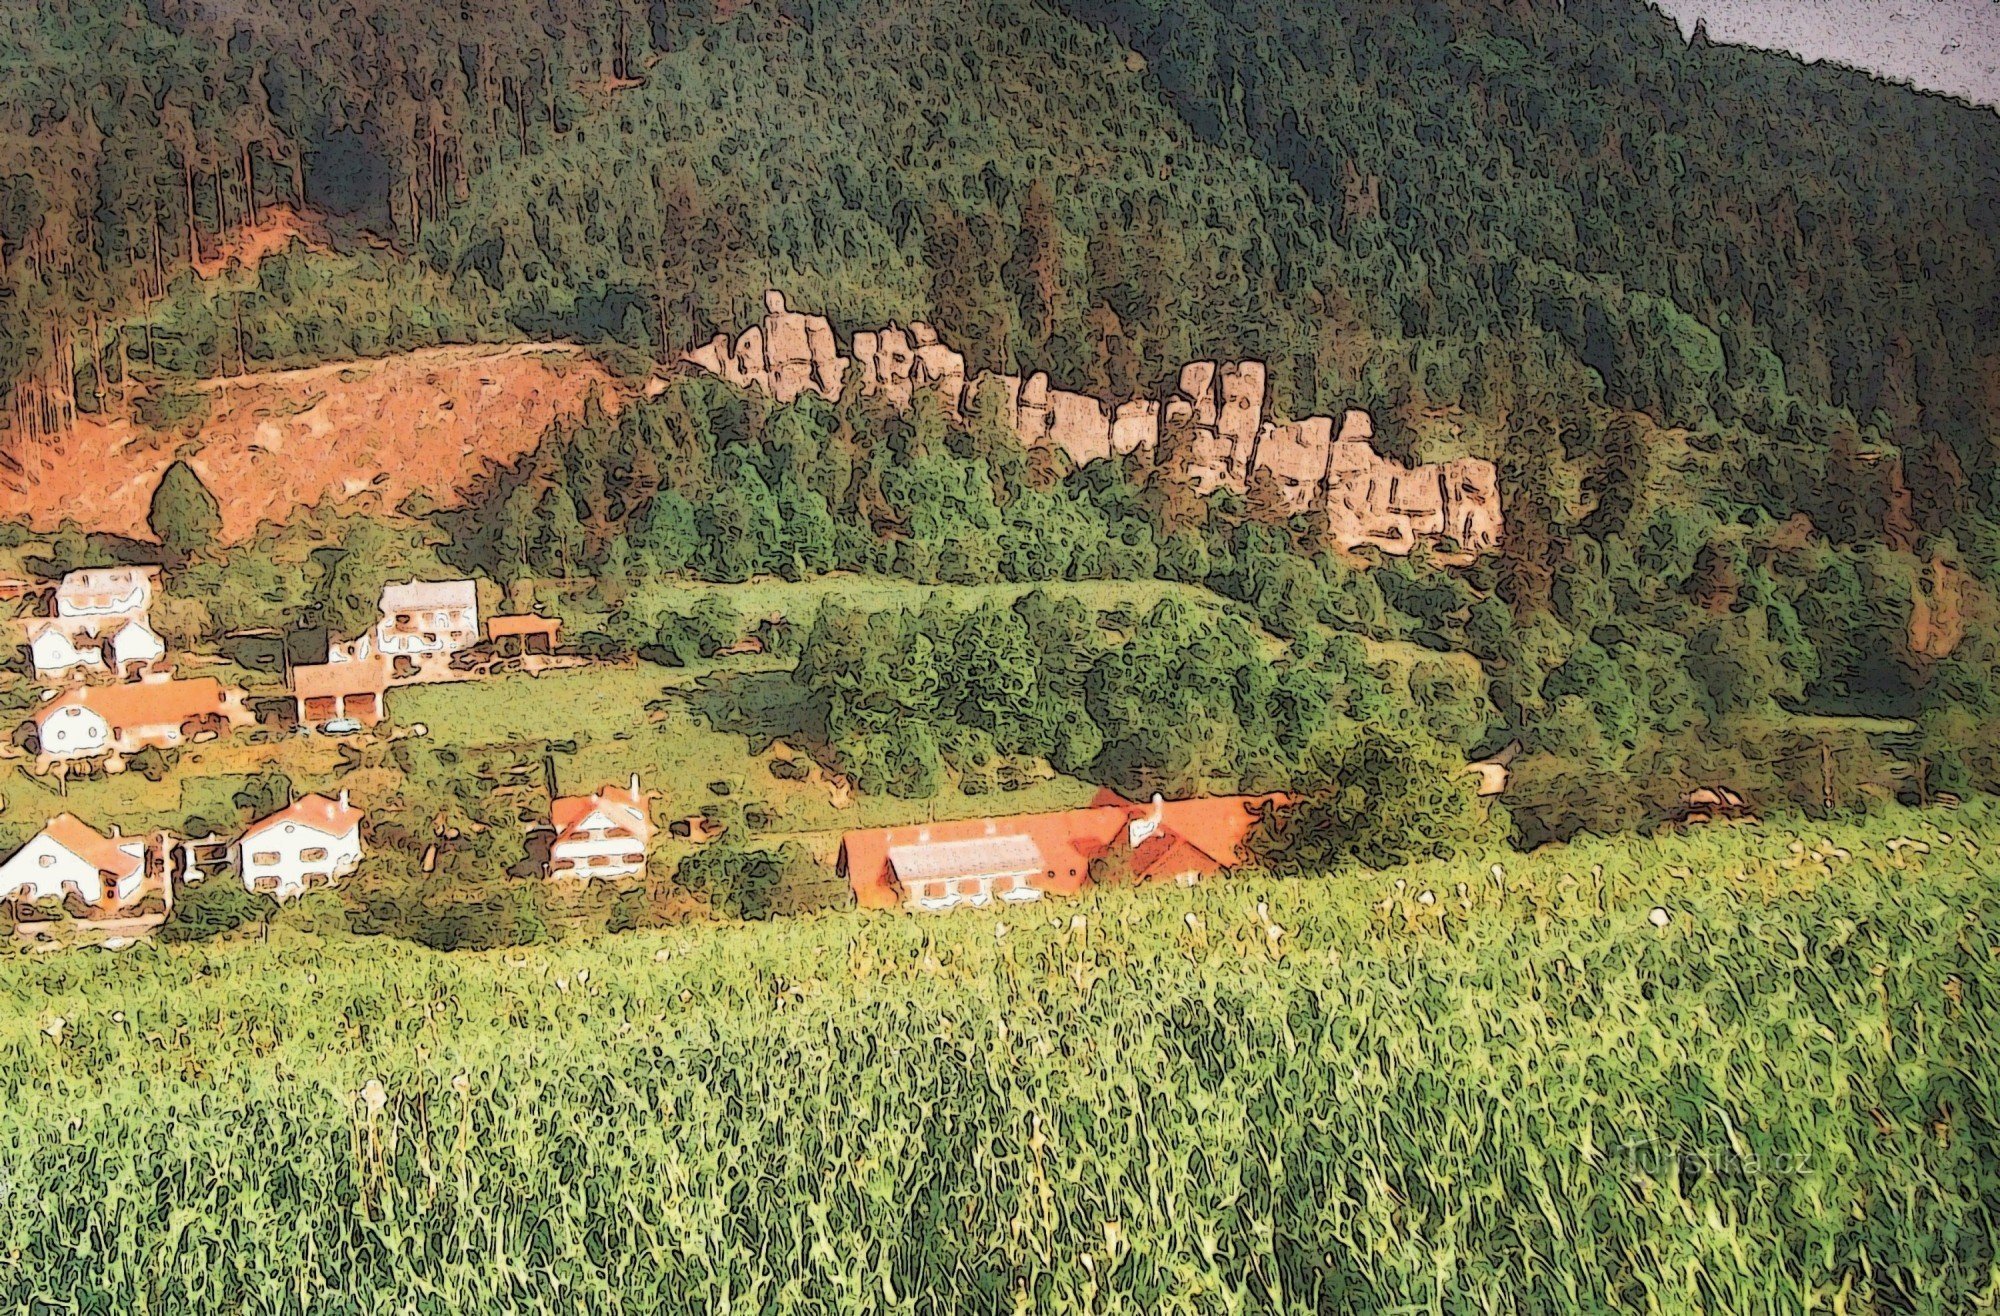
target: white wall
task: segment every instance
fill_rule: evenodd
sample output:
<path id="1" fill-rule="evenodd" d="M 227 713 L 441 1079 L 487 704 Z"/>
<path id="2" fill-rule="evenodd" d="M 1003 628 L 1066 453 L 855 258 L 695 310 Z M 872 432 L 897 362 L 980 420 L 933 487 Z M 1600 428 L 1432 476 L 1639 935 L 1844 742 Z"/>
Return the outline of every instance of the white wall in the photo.
<path id="1" fill-rule="evenodd" d="M 102 716 L 87 708 L 72 705 L 52 712 L 42 723 L 40 730 L 40 748 L 43 755 L 53 758 L 70 758 L 87 756 L 105 752 L 110 742 L 110 727 Z"/>
<path id="2" fill-rule="evenodd" d="M 416 608 L 393 611 L 381 619 L 377 633 L 378 648 L 383 652 L 410 654 L 453 651 L 471 646 L 479 640 L 476 610 L 461 608 Z M 396 628 L 395 619 L 399 614 L 411 617 L 411 627 L 407 631 Z M 436 635 L 436 641 L 425 641 L 426 633 Z"/>
<path id="3" fill-rule="evenodd" d="M 905 883 L 905 904 L 909 909 L 933 912 L 947 910 L 961 906 L 984 907 L 998 900 L 1009 904 L 1037 900 L 1042 896 L 1041 889 L 1032 885 L 1028 873 L 968 877 L 939 877 Z"/>
<path id="4" fill-rule="evenodd" d="M 329 882 L 354 871 L 363 856 L 358 824 L 343 835 L 333 836 L 302 823 L 290 820 L 251 829 L 239 842 L 239 870 L 247 890 L 262 890 L 282 900 L 295 896 L 324 880 Z"/>
<path id="5" fill-rule="evenodd" d="M 64 893 L 64 883 L 74 882 L 84 898 L 94 904 L 101 900 L 103 892 L 100 876 L 93 866 L 43 834 L 32 839 L 6 863 L 0 866 L 0 899 L 8 898 L 23 884 L 32 887 L 30 899 L 60 898 Z"/>
<path id="6" fill-rule="evenodd" d="M 593 814 L 570 836 L 551 845 L 550 866 L 552 876 L 601 878 L 625 876 L 644 870 L 646 843 L 639 836 L 606 837 L 607 821 L 601 814 Z M 560 867 L 565 860 L 572 866 L 567 869 Z"/>

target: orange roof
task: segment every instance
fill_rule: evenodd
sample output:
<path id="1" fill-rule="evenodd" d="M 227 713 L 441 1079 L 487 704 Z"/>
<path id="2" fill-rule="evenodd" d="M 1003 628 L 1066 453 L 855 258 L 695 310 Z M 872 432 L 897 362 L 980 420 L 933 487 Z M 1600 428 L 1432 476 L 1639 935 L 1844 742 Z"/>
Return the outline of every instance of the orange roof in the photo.
<path id="1" fill-rule="evenodd" d="M 184 680 L 146 680 L 124 684 L 73 688 L 39 706 L 33 717 L 37 724 L 43 724 L 50 715 L 64 707 L 80 706 L 96 713 L 112 726 L 125 728 L 171 724 L 205 713 L 226 713 L 231 707 L 230 692 L 211 676 Z"/>
<path id="2" fill-rule="evenodd" d="M 559 620 L 532 614 L 493 616 L 488 621 L 489 638 L 499 638 L 505 636 L 521 636 L 541 634 L 555 635 L 560 625 Z"/>
<path id="3" fill-rule="evenodd" d="M 293 693 L 300 698 L 320 698 L 362 693 L 382 694 L 389 686 L 390 668 L 388 660 L 378 655 L 370 658 L 323 664 L 296 666 L 292 669 Z"/>
<path id="4" fill-rule="evenodd" d="M 244 833 L 244 840 L 282 823 L 294 823 L 306 826 L 330 836 L 344 835 L 358 825 L 364 817 L 364 812 L 348 803 L 346 793 L 342 791 L 338 801 L 316 793 L 304 795 L 286 808 L 253 823 Z"/>
<path id="5" fill-rule="evenodd" d="M 841 839 L 840 867 L 862 907 L 887 908 L 901 903 L 898 876 L 889 851 L 929 847 L 956 847 L 962 842 L 1025 837 L 1039 851 L 1045 868 L 1032 884 L 1051 893 L 1074 894 L 1089 881 L 1089 861 L 1107 854 L 1125 838 L 1130 823 L 1148 817 L 1156 805 L 1134 803 L 1104 789 L 1087 808 L 1068 811 L 851 831 Z M 1189 871 L 1212 873 L 1245 860 L 1241 847 L 1255 823 L 1259 806 L 1277 796 L 1230 796 L 1161 803 L 1161 825 L 1134 853 L 1134 870 L 1142 876 L 1173 876 Z"/>
<path id="6" fill-rule="evenodd" d="M 142 857 L 125 850 L 122 846 L 143 843 L 137 838 L 113 838 L 104 836 L 71 814 L 63 813 L 51 819 L 43 830 L 44 835 L 115 881 L 121 881 L 138 871 L 143 862 Z"/>
<path id="7" fill-rule="evenodd" d="M 648 794 L 639 790 L 636 775 L 627 789 L 608 785 L 592 795 L 558 797 L 551 802 L 550 816 L 559 840 L 566 838 L 592 814 L 601 811 L 615 825 L 624 827 L 643 840 L 651 839 L 652 827 L 647 806 Z"/>

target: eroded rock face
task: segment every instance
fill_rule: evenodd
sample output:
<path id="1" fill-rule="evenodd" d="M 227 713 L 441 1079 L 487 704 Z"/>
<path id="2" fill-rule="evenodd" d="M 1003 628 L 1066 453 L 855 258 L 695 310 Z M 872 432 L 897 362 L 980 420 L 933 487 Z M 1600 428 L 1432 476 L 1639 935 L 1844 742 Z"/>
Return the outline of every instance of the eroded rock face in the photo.
<path id="1" fill-rule="evenodd" d="M 1258 501 L 1270 497 L 1280 515 L 1324 514 L 1335 541 L 1348 548 L 1371 547 L 1393 554 L 1407 553 L 1418 543 L 1445 541 L 1475 554 L 1497 546 L 1504 530 L 1496 470 L 1490 461 L 1467 457 L 1410 468 L 1375 451 L 1372 419 L 1366 411 L 1348 409 L 1336 424 L 1329 416 L 1279 423 L 1263 418 L 1268 375 L 1263 362 L 1194 361 L 1182 365 L 1175 390 L 1163 400 L 1133 399 L 1107 410 L 1095 397 L 1053 388 L 1046 374 L 969 377 L 963 355 L 940 341 L 931 325 L 917 322 L 854 333 L 851 352 L 864 392 L 902 408 L 921 390 L 936 394 L 947 417 L 962 420 L 978 388 L 996 382 L 1006 420 L 1026 447 L 1059 447 L 1077 465 L 1113 456 L 1169 454 L 1199 494 L 1227 488 L 1242 493 L 1256 480 Z M 838 401 L 847 366 L 827 319 L 788 311 L 782 293 L 766 292 L 764 320 L 731 343 L 723 335 L 683 356 L 686 364 L 788 402 L 807 391 Z"/>
<path id="2" fill-rule="evenodd" d="M 764 295 L 765 316 L 761 324 L 748 327 L 732 345 L 724 334 L 682 356 L 685 362 L 744 387 L 755 387 L 786 403 L 809 391 L 837 401 L 848 361 L 840 357 L 830 323 L 823 316 L 810 316 L 788 311 L 783 294 L 773 290 Z"/>

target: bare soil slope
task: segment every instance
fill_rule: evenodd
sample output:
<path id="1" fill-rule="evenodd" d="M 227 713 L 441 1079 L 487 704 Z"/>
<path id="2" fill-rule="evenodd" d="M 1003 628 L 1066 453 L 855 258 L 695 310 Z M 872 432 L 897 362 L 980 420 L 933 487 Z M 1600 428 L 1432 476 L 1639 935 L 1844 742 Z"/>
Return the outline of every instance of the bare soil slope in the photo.
<path id="1" fill-rule="evenodd" d="M 394 357 L 203 381 L 182 390 L 200 393 L 194 416 L 179 425 L 152 429 L 133 418 L 87 417 L 58 441 L 23 452 L 23 472 L 0 481 L 0 514 L 24 515 L 39 529 L 69 517 L 88 528 L 143 534 L 147 504 L 163 469 L 184 455 L 222 504 L 226 538 L 247 538 L 259 523 L 321 500 L 371 498 L 390 508 L 418 489 L 447 504 L 488 461 L 508 463 L 533 446 L 551 419 L 576 414 L 593 391 L 614 411 L 622 394 L 599 363 L 570 344 L 446 346 Z"/>

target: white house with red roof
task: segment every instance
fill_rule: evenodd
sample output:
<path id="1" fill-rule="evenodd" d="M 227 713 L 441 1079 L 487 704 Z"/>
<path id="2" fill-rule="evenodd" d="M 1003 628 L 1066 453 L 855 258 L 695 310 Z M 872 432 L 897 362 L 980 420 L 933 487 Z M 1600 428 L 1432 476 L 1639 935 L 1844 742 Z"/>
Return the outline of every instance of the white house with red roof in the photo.
<path id="1" fill-rule="evenodd" d="M 245 888 L 283 900 L 328 885 L 356 869 L 364 856 L 360 831 L 365 813 L 352 805 L 344 789 L 335 800 L 315 793 L 303 796 L 289 806 L 252 824 L 238 841 L 239 868 Z"/>
<path id="2" fill-rule="evenodd" d="M 640 777 L 634 773 L 626 790 L 608 786 L 591 795 L 558 797 L 551 803 L 551 823 L 555 834 L 550 846 L 548 870 L 550 877 L 611 878 L 628 876 L 643 871 L 653 831 L 649 813 L 650 793 L 641 791 Z"/>
<path id="3" fill-rule="evenodd" d="M 120 836 L 115 828 L 108 838 L 66 812 L 51 819 L 44 829 L 0 865 L 0 899 L 57 900 L 72 890 L 94 906 L 105 902 L 108 895 L 115 903 L 129 900 L 140 890 L 145 868 L 144 838 Z"/>
<path id="4" fill-rule="evenodd" d="M 52 696 L 34 709 L 28 720 L 33 750 L 47 760 L 74 760 L 112 752 L 128 754 L 149 746 L 168 748 L 222 735 L 253 722 L 241 691 L 225 687 L 211 676 L 179 681 L 156 675 L 125 684 L 75 687 Z"/>

